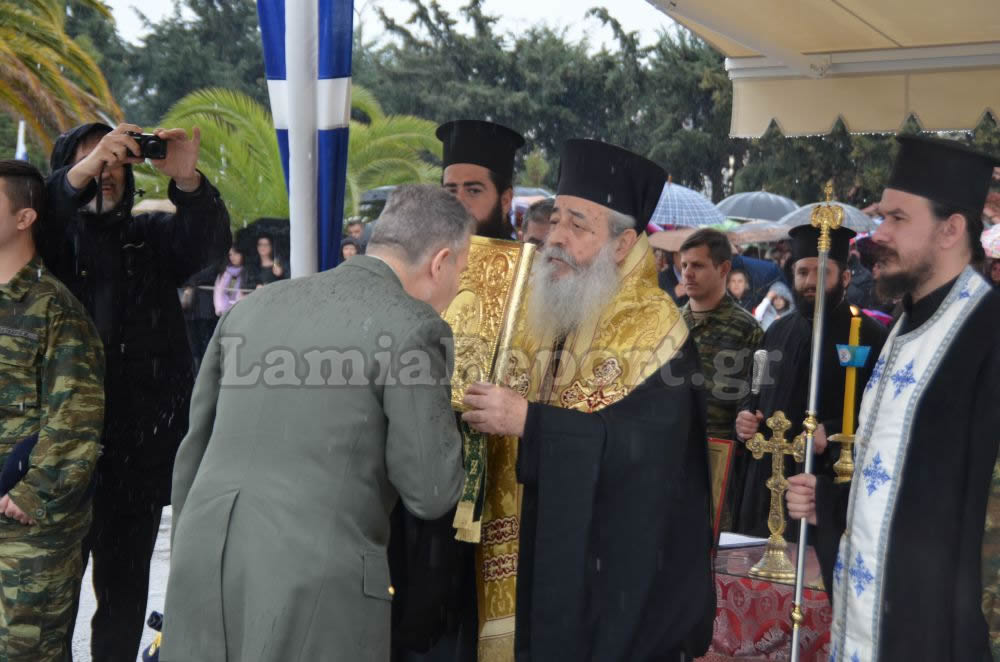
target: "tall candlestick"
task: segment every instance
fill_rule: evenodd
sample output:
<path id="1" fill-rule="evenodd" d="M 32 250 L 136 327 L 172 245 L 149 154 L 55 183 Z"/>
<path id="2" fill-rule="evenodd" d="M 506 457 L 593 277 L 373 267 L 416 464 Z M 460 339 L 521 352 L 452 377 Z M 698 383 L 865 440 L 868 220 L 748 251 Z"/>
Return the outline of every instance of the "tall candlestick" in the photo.
<path id="1" fill-rule="evenodd" d="M 846 435 L 854 435 L 855 411 L 857 367 L 848 367 L 846 369 L 843 413 L 841 434 Z M 853 347 L 859 346 L 860 336 L 861 317 L 857 308 L 851 306 L 852 315 L 848 344 Z"/>

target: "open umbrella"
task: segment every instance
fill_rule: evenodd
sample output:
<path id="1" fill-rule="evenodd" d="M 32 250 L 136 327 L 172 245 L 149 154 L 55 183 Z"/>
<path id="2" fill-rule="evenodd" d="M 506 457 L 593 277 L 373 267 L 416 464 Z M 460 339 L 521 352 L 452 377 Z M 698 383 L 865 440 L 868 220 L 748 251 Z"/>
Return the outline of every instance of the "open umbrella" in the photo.
<path id="1" fill-rule="evenodd" d="M 731 242 L 737 245 L 744 245 L 761 242 L 774 242 L 788 237 L 789 226 L 771 221 L 751 221 L 727 233 Z"/>
<path id="2" fill-rule="evenodd" d="M 651 234 L 648 241 L 653 248 L 658 248 L 670 252 L 678 252 L 683 242 L 695 232 L 696 228 L 686 227 L 682 228 L 661 231 Z"/>
<path id="3" fill-rule="evenodd" d="M 850 205 L 838 202 L 830 202 L 828 203 L 814 203 L 805 205 L 781 218 L 779 223 L 790 228 L 810 224 L 813 210 L 817 205 L 824 204 L 836 205 L 844 209 L 844 219 L 842 225 L 858 233 L 872 232 L 877 228 L 878 223 L 859 209 Z"/>
<path id="4" fill-rule="evenodd" d="M 733 218 L 750 221 L 777 221 L 800 206 L 792 199 L 763 191 L 739 193 L 729 196 L 716 205 L 720 212 L 728 218 Z"/>
<path id="5" fill-rule="evenodd" d="M 983 232 L 981 236 L 981 242 L 987 257 L 995 259 L 1000 259 L 1000 224 L 994 225 Z"/>
<path id="6" fill-rule="evenodd" d="M 660 226 L 676 226 L 699 227 L 708 226 L 724 222 L 725 218 L 705 195 L 669 181 L 664 187 L 652 217 L 652 222 Z"/>

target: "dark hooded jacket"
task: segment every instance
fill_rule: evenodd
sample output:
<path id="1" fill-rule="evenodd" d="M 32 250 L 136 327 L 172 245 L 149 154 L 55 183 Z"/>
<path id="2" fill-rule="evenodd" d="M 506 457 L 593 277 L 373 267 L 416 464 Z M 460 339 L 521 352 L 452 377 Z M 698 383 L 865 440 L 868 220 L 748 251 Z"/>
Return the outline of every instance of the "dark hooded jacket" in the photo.
<path id="1" fill-rule="evenodd" d="M 131 166 L 126 166 L 126 187 L 120 204 L 98 216 L 81 208 L 99 193 L 96 180 L 77 192 L 66 179 L 79 142 L 92 133 L 112 130 L 104 124 L 86 124 L 58 137 L 51 158 L 52 174 L 47 181 L 48 213 L 38 237 L 38 248 L 46 265 L 83 303 L 100 332 L 106 354 L 106 411 L 102 453 L 97 470 L 97 498 L 127 510 L 168 504 L 174 455 L 186 430 L 193 376 L 193 365 L 177 290 L 192 274 L 222 259 L 232 242 L 228 214 L 218 192 L 203 175 L 199 189 L 186 194 L 171 181 L 167 195 L 177 208 L 176 214 L 161 212 L 132 215 L 135 187 Z"/>

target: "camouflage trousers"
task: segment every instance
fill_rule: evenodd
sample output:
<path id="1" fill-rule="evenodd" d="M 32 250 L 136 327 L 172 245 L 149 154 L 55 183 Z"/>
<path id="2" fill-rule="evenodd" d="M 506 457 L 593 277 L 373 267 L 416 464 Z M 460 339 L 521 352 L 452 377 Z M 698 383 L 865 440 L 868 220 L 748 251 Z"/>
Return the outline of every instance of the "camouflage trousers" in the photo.
<path id="1" fill-rule="evenodd" d="M 70 659 L 70 652 L 67 648 L 67 632 L 74 615 L 74 597 L 83 572 L 79 542 L 58 547 L 30 542 L 0 539 L 0 662 L 63 662 Z"/>

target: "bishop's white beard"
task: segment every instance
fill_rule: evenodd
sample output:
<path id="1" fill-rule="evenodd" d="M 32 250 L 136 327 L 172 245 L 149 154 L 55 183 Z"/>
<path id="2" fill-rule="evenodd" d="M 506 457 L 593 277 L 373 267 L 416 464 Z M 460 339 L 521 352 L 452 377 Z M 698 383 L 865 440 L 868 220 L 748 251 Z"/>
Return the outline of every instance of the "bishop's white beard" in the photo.
<path id="1" fill-rule="evenodd" d="M 530 332 L 539 338 L 551 333 L 557 338 L 563 339 L 586 320 L 599 314 L 610 302 L 619 289 L 619 277 L 614 255 L 614 242 L 609 241 L 588 265 L 580 265 L 560 247 L 546 246 L 535 261 L 530 280 L 530 295 L 527 312 L 527 322 Z M 547 258 L 558 258 L 573 267 L 572 271 L 560 278 L 555 275 L 558 267 Z"/>

